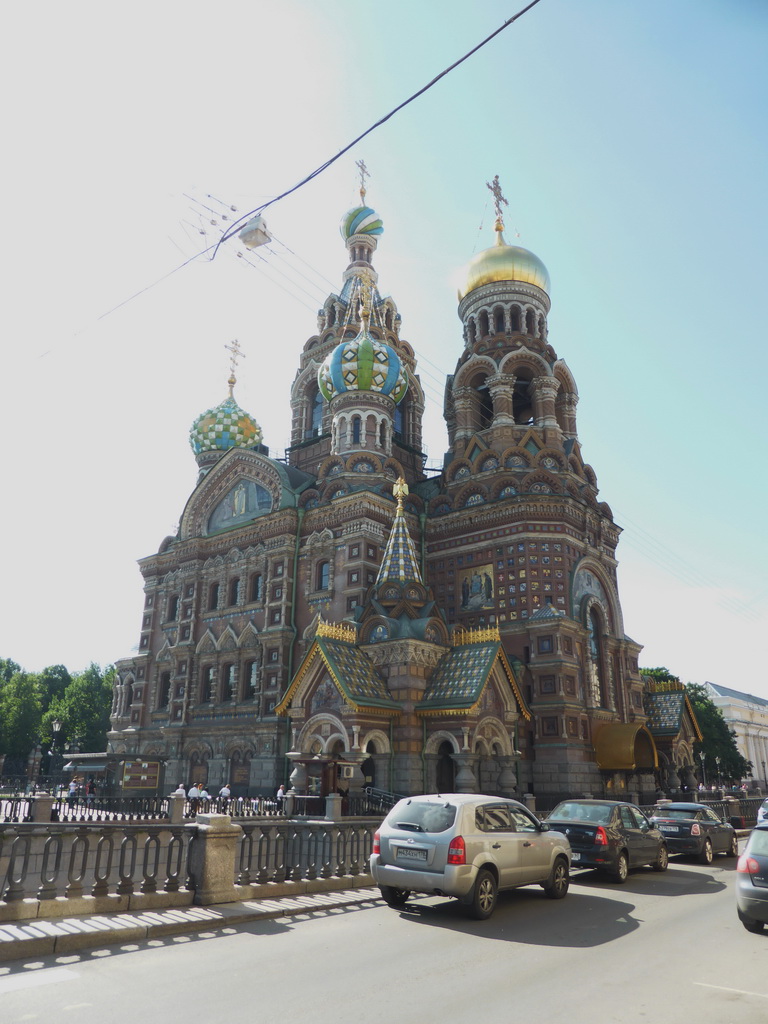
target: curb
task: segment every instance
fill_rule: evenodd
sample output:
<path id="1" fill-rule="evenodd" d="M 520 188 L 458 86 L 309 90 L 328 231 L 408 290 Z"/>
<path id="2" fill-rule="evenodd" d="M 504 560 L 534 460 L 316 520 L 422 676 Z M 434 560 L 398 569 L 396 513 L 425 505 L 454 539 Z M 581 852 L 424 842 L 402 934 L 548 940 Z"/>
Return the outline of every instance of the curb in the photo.
<path id="1" fill-rule="evenodd" d="M 213 907 L 185 907 L 131 914 L 91 915 L 0 926 L 0 963 L 27 958 L 67 954 L 119 944 L 140 942 L 177 935 L 214 931 L 260 921 L 319 911 L 348 908 L 380 902 L 379 888 L 353 888 L 332 892 L 320 892 L 223 904 Z"/>

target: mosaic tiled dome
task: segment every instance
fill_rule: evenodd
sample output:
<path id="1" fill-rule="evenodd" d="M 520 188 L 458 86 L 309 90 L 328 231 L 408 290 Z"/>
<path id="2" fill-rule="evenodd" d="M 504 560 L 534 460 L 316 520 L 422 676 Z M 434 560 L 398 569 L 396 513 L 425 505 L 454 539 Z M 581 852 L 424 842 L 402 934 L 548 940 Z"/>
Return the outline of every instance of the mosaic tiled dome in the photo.
<path id="1" fill-rule="evenodd" d="M 318 372 L 318 383 L 321 393 L 329 401 L 339 394 L 349 391 L 370 391 L 388 395 L 396 403 L 400 402 L 407 390 L 407 376 L 399 357 L 393 348 L 372 337 L 365 326 L 354 339 L 342 342 L 333 349 Z"/>
<path id="2" fill-rule="evenodd" d="M 355 234 L 381 235 L 383 231 L 383 224 L 377 213 L 369 207 L 362 205 L 351 209 L 343 216 L 340 225 L 340 232 L 345 241 Z"/>
<path id="3" fill-rule="evenodd" d="M 224 451 L 236 447 L 249 447 L 259 444 L 262 439 L 262 430 L 256 421 L 238 405 L 231 394 L 220 405 L 205 412 L 195 420 L 190 431 L 190 443 L 195 455 L 211 451 Z"/>

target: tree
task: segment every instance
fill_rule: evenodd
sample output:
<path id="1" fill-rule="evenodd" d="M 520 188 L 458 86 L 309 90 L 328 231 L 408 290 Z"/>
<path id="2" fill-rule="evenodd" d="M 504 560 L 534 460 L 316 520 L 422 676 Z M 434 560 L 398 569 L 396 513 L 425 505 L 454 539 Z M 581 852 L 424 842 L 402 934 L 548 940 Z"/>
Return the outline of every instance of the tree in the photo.
<path id="1" fill-rule="evenodd" d="M 72 676 L 63 664 L 46 667 L 38 676 L 39 690 L 44 712 L 48 709 L 52 701 L 63 697 L 66 688 L 72 681 Z"/>
<path id="2" fill-rule="evenodd" d="M 79 749 L 83 752 L 102 751 L 106 749 L 106 736 L 110 723 L 109 719 L 112 700 L 112 684 L 115 673 L 114 667 L 110 666 L 104 671 L 94 662 L 85 671 L 75 674 L 61 697 L 52 700 L 44 719 L 44 731 L 49 735 L 51 731 L 50 723 L 57 717 L 62 723 L 61 733 L 71 744 L 77 739 Z"/>
<path id="3" fill-rule="evenodd" d="M 38 740 L 41 723 L 41 704 L 36 678 L 18 670 L 7 680 L 0 681 L 0 752 L 18 757 L 27 755 Z"/>
<path id="4" fill-rule="evenodd" d="M 728 725 L 719 709 L 708 696 L 704 686 L 689 683 L 685 686 L 703 737 L 703 741 L 694 745 L 694 755 L 697 760 L 701 751 L 705 753 L 705 764 L 709 767 L 710 781 L 717 774 L 726 782 L 735 783 L 752 775 L 753 764 L 739 752 L 736 742 L 736 734 Z M 720 758 L 719 769 L 716 760 Z"/>

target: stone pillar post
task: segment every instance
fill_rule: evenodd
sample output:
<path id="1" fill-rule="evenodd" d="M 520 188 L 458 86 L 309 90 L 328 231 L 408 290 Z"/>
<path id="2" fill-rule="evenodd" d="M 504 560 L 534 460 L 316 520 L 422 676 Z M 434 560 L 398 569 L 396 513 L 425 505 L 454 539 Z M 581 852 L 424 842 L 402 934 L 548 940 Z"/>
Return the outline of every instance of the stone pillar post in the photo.
<path id="1" fill-rule="evenodd" d="M 458 769 L 455 778 L 456 793 L 474 793 L 478 792 L 478 786 L 477 779 L 473 770 L 476 759 L 476 755 L 469 753 L 462 753 L 458 754 L 451 754 L 451 757 Z"/>
<path id="2" fill-rule="evenodd" d="M 361 769 L 361 765 L 368 755 L 357 751 L 344 751 L 341 755 L 341 759 L 347 762 L 353 762 L 353 776 L 348 780 L 344 780 L 348 785 L 350 794 L 362 792 L 365 786 L 365 777 Z"/>
<path id="3" fill-rule="evenodd" d="M 54 796 L 44 793 L 40 793 L 31 797 L 32 821 L 36 823 L 51 823 L 51 814 L 54 802 Z"/>
<path id="4" fill-rule="evenodd" d="M 243 833 L 241 826 L 233 824 L 229 815 L 199 814 L 195 823 L 184 827 L 195 830 L 194 839 L 190 846 L 189 859 L 189 870 L 191 882 L 195 892 L 194 901 L 195 905 L 208 905 L 217 903 L 234 902 L 237 898 L 234 882 L 237 844 Z"/>
<path id="5" fill-rule="evenodd" d="M 325 818 L 329 820 L 336 821 L 341 820 L 342 816 L 342 797 L 337 793 L 326 795 L 325 801 L 326 807 Z"/>
<path id="6" fill-rule="evenodd" d="M 498 790 L 503 796 L 513 797 L 517 797 L 517 779 L 515 769 L 515 765 L 519 759 L 519 755 L 497 755 L 496 759 L 500 766 L 501 771 L 497 783 Z"/>
<path id="7" fill-rule="evenodd" d="M 534 379 L 535 393 L 536 397 L 535 420 L 538 427 L 545 428 L 557 428 L 558 424 L 555 409 L 555 402 L 557 391 L 559 387 L 559 379 L 552 377 L 539 376 Z"/>
<path id="8" fill-rule="evenodd" d="M 171 795 L 169 798 L 169 818 L 170 824 L 181 824 L 183 821 L 186 798 L 180 795 Z"/>

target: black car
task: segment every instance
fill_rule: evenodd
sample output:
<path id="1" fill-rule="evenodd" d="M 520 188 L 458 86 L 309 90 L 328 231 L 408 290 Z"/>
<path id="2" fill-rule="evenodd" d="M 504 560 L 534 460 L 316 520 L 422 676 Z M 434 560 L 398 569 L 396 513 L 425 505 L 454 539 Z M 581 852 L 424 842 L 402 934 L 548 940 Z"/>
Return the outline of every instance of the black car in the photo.
<path id="1" fill-rule="evenodd" d="M 768 821 L 757 825 L 750 834 L 746 847 L 737 864 L 736 883 L 737 915 L 747 932 L 761 933 L 768 921 Z"/>
<path id="2" fill-rule="evenodd" d="M 731 824 L 720 819 L 712 809 L 697 803 L 672 802 L 655 808 L 651 820 L 663 834 L 670 853 L 696 856 L 702 863 L 711 864 L 714 855 L 720 853 L 733 857 L 738 857 L 738 838 L 735 830 Z"/>
<path id="3" fill-rule="evenodd" d="M 633 804 L 621 801 L 586 799 L 570 799 L 559 803 L 547 817 L 549 826 L 566 835 L 572 848 L 571 864 L 573 868 L 595 868 L 609 874 L 619 883 L 625 882 L 631 868 L 648 865 L 656 871 L 666 871 L 668 864 L 668 850 L 663 833 Z"/>

